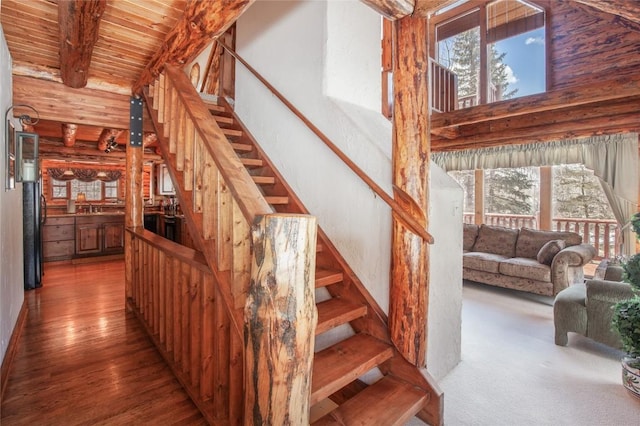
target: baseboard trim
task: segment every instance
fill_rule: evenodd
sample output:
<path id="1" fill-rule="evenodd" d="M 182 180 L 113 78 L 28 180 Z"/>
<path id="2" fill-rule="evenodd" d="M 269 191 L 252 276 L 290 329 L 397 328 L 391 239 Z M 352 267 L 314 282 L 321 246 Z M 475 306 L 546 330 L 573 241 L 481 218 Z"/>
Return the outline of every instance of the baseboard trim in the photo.
<path id="1" fill-rule="evenodd" d="M 4 397 L 9 374 L 17 349 L 17 345 L 25 325 L 28 310 L 26 301 L 26 297 L 22 305 L 13 331 L 0 369 L 0 401 L 4 400 Z"/>

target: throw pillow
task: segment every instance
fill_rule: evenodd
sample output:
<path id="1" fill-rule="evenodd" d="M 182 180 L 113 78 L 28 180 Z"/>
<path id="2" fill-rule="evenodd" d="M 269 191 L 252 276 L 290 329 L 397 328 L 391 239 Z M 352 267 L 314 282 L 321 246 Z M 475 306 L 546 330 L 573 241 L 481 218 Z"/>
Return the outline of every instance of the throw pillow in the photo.
<path id="1" fill-rule="evenodd" d="M 566 244 L 565 244 L 564 240 L 551 240 L 544 244 L 539 251 L 537 255 L 537 259 L 539 263 L 551 265 L 553 259 L 561 250 L 565 248 Z"/>

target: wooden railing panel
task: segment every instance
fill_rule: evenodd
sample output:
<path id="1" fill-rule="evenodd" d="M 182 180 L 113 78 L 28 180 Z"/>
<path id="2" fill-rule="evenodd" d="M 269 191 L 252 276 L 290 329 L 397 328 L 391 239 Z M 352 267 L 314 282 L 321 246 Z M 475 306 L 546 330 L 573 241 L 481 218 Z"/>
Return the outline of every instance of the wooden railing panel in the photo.
<path id="1" fill-rule="evenodd" d="M 241 335 L 232 332 L 230 317 L 223 298 L 219 292 L 215 277 L 200 254 L 146 231 L 129 229 L 128 233 L 132 238 L 134 268 L 133 297 L 128 300 L 129 306 L 138 316 L 161 353 L 191 397 L 210 423 L 221 424 L 240 424 L 242 417 L 242 395 L 243 371 Z M 230 381 L 235 380 L 240 383 L 240 388 Z M 147 313 L 147 318 L 142 312 L 143 307 Z"/>
<path id="2" fill-rule="evenodd" d="M 186 112 L 184 108 L 180 108 L 179 115 L 179 124 L 177 132 L 176 151 L 176 159 L 175 164 L 176 170 L 180 171 L 184 170 L 185 149 L 186 141 L 185 139 L 187 123 L 186 116 Z"/>
<path id="3" fill-rule="evenodd" d="M 165 123 L 165 78 L 164 74 L 161 74 L 158 79 L 155 85 L 156 88 L 154 92 L 154 99 L 152 103 L 153 109 L 157 111 L 159 123 Z"/>
<path id="4" fill-rule="evenodd" d="M 193 163 L 195 139 L 195 129 L 193 124 L 190 120 L 185 120 L 185 132 L 184 141 L 185 139 L 183 178 L 184 188 L 187 191 L 193 191 Z"/>

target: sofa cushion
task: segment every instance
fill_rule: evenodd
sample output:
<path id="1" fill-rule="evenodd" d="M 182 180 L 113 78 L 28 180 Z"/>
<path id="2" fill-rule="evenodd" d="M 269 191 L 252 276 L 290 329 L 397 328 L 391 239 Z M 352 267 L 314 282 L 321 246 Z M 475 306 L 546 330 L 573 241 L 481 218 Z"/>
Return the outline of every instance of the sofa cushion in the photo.
<path id="1" fill-rule="evenodd" d="M 468 251 L 472 250 L 472 248 L 476 240 L 478 234 L 479 226 L 474 224 L 469 224 L 465 223 L 463 226 L 463 251 Z"/>
<path id="2" fill-rule="evenodd" d="M 496 254 L 509 258 L 515 256 L 515 248 L 519 230 L 496 226 L 492 226 L 483 224 L 480 227 L 477 238 L 472 250 L 474 252 L 480 252 Z"/>
<path id="3" fill-rule="evenodd" d="M 463 255 L 463 267 L 476 270 L 494 273 L 499 273 L 499 263 L 507 259 L 505 256 L 495 254 L 479 252 L 468 252 Z"/>
<path id="4" fill-rule="evenodd" d="M 550 266 L 539 263 L 538 261 L 534 259 L 516 257 L 514 258 L 506 259 L 499 263 L 499 272 L 504 275 L 521 278 L 526 278 L 539 281 L 551 282 L 551 270 Z"/>
<path id="5" fill-rule="evenodd" d="M 538 262 L 547 265 L 551 265 L 553 259 L 561 250 L 565 248 L 565 244 L 564 240 L 551 240 L 544 244 L 541 248 L 536 257 Z"/>
<path id="6" fill-rule="evenodd" d="M 543 231 L 526 228 L 522 228 L 519 233 L 515 251 L 515 257 L 520 257 L 536 259 L 537 255 L 544 244 L 551 240 L 563 240 L 566 246 L 571 246 L 579 244 L 582 242 L 582 238 L 579 234 L 571 232 L 549 231 Z"/>

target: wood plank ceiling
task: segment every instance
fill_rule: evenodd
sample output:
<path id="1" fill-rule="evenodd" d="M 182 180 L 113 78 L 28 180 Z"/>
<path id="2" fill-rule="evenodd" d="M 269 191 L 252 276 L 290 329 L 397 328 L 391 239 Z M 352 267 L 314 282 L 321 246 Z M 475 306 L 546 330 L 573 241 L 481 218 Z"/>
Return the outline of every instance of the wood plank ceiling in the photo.
<path id="1" fill-rule="evenodd" d="M 165 63 L 178 65 L 190 62 L 215 37 L 223 33 L 255 0 L 228 0 L 219 2 L 192 0 L 3 0 L 1 4 L 0 18 L 13 63 L 13 104 L 29 104 L 37 109 L 41 119 L 32 131 L 40 134 L 49 150 L 53 151 L 50 141 L 60 142 L 61 152 L 67 159 L 76 142 L 82 142 L 77 151 L 87 155 L 87 142 L 102 152 L 111 137 L 119 144 L 126 144 L 129 119 L 129 95 L 137 92 L 160 72 Z M 155 140 L 150 119 L 145 121 L 145 141 L 152 145 Z M 16 108 L 12 111 L 16 116 L 29 111 Z"/>

